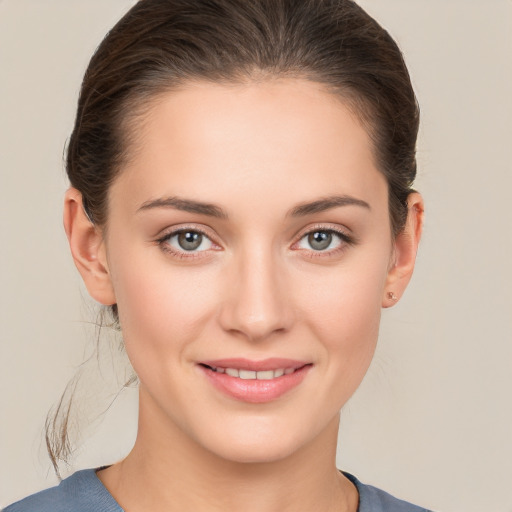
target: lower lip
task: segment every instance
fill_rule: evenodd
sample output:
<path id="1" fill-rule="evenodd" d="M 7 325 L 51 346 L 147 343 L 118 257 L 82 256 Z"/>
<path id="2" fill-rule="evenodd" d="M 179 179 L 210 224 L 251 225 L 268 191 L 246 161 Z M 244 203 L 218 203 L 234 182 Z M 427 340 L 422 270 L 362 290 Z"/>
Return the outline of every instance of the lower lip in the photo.
<path id="1" fill-rule="evenodd" d="M 296 370 L 291 374 L 269 380 L 245 379 L 230 376 L 224 373 L 220 373 L 203 366 L 199 366 L 209 380 L 216 388 L 229 396 L 238 400 L 250 403 L 263 403 L 275 400 L 299 385 L 304 379 L 313 365 L 308 364 L 303 367 Z"/>

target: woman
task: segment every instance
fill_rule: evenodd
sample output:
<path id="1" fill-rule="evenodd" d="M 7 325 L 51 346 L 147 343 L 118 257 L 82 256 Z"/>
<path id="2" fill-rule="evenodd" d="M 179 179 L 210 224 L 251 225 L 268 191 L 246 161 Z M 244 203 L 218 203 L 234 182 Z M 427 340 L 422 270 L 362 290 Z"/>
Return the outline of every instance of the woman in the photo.
<path id="1" fill-rule="evenodd" d="M 334 463 L 340 409 L 358 387 L 371 361 L 377 340 L 381 308 L 393 306 L 404 292 L 412 273 L 423 220 L 423 200 L 411 187 L 416 173 L 415 150 L 419 114 L 408 73 L 397 46 L 382 28 L 350 0 L 207 0 L 140 0 L 109 33 L 90 62 L 82 87 L 75 127 L 68 147 L 67 168 L 71 186 L 65 197 L 64 222 L 73 258 L 92 298 L 109 308 L 119 324 L 128 355 L 140 382 L 138 436 L 132 451 L 125 459 L 108 467 L 76 473 L 57 486 L 6 508 L 7 512 L 35 510 L 170 511 L 176 510 L 415 511 L 419 509 L 338 471 Z M 54 459 L 59 447 L 50 447 Z"/>

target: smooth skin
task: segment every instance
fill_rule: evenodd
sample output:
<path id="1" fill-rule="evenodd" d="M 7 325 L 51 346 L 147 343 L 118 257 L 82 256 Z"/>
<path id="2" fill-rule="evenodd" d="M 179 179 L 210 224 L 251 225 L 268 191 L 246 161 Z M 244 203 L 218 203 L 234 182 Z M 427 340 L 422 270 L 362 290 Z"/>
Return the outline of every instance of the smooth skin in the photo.
<path id="1" fill-rule="evenodd" d="M 389 218 L 387 181 L 377 168 L 368 134 L 351 109 L 321 85 L 300 79 L 272 79 L 236 85 L 193 84 L 153 99 L 137 132 L 137 146 L 131 148 L 129 161 L 110 189 L 107 230 L 92 225 L 83 212 L 80 193 L 72 188 L 66 193 L 64 222 L 74 260 L 92 297 L 103 305 L 117 304 L 127 352 L 140 381 L 139 431 L 134 448 L 124 460 L 97 474 L 122 507 L 129 512 L 244 510 L 248 512 L 357 511 L 357 489 L 336 470 L 335 459 L 340 410 L 360 384 L 370 364 L 377 341 L 381 309 L 395 304 L 389 293 L 401 297 L 411 277 L 423 221 L 423 200 L 417 192 L 409 196 L 409 215 L 405 229 L 393 240 Z M 302 383 L 278 399 L 257 404 L 235 399 L 213 387 L 198 364 L 202 361 L 238 357 L 258 361 L 275 356 L 304 361 L 312 365 Z M 180 237 L 179 229 L 189 231 L 193 238 Z"/>

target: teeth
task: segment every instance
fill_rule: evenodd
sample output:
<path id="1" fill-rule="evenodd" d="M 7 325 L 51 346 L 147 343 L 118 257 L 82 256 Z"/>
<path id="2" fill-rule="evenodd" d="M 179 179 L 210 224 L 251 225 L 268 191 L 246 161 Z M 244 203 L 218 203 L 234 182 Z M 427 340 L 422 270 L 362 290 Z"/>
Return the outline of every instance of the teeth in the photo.
<path id="1" fill-rule="evenodd" d="M 242 380 L 256 379 L 256 372 L 254 371 L 243 370 L 239 370 L 239 378 L 244 379 Z"/>
<path id="2" fill-rule="evenodd" d="M 275 372 L 271 370 L 267 371 L 261 371 L 257 372 L 256 378 L 259 380 L 270 380 L 276 377 Z"/>
<path id="3" fill-rule="evenodd" d="M 260 371 L 252 371 L 232 368 L 228 368 L 212 367 L 211 369 L 219 373 L 224 373 L 229 376 L 239 378 L 245 380 L 269 380 L 293 373 L 296 370 L 293 368 L 289 368 L 272 370 Z"/>

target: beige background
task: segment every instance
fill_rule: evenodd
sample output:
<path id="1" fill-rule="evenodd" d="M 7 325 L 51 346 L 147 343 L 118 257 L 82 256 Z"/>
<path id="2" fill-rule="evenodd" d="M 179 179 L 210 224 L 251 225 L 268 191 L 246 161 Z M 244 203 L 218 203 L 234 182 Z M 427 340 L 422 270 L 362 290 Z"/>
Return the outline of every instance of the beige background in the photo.
<path id="1" fill-rule="evenodd" d="M 443 512 L 512 511 L 512 215 L 511 211 L 512 167 L 510 160 L 512 129 L 512 6 L 511 0 L 361 0 L 361 4 L 390 30 L 404 50 L 422 107 L 423 121 L 419 150 L 420 176 L 416 186 L 425 194 L 427 222 L 416 274 L 403 302 L 385 313 L 379 350 L 364 384 L 343 412 L 338 465 L 369 482 L 410 500 Z M 45 416 L 84 356 L 93 333 L 85 321 L 93 318 L 68 253 L 61 225 L 61 203 L 66 184 L 62 162 L 63 146 L 72 126 L 77 90 L 87 61 L 103 34 L 134 1 L 117 0 L 0 0 L 0 260 L 0 506 L 55 483 L 43 446 L 42 431 Z M 79 451 L 78 469 L 115 461 L 127 451 L 135 433 L 135 391 L 129 391 L 111 410 L 104 421 Z"/>

